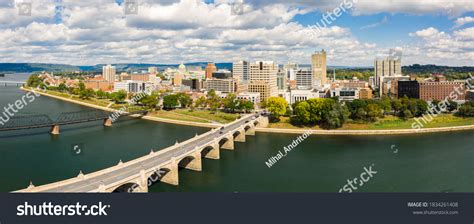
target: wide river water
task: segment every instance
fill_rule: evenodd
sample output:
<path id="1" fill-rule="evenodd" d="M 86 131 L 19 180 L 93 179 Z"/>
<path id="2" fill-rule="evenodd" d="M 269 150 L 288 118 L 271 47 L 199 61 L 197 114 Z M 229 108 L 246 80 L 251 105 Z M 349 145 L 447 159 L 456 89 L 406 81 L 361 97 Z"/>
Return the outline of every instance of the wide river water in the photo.
<path id="1" fill-rule="evenodd" d="M 473 131 L 462 132 L 392 136 L 310 136 L 271 168 L 265 166 L 265 161 L 296 139 L 297 135 L 258 133 L 254 136 L 247 136 L 246 143 L 236 143 L 234 151 L 221 150 L 221 160 L 203 159 L 203 172 L 179 170 L 180 186 L 173 186 L 159 183 L 152 186 L 149 192 L 178 191 L 245 192 L 336 192 L 347 183 L 347 179 L 358 177 L 367 168 L 372 165 L 372 170 L 378 172 L 366 183 L 355 192 L 474 192 L 474 150 Z M 46 129 L 27 130 L 10 132 L 0 132 L 0 192 L 11 191 L 27 187 L 31 180 L 36 186 L 76 176 L 80 170 L 86 173 L 116 165 L 119 160 L 126 161 L 148 154 L 151 149 L 159 150 L 209 129 L 166 124 L 142 120 L 126 120 L 115 124 L 110 128 L 105 128 L 98 122 L 62 127 L 60 136 L 51 136 Z M 21 110 L 17 115 L 48 114 L 53 118 L 64 112 L 90 110 L 89 108 L 41 96 Z M 0 86 L 0 116 L 4 106 L 14 102 L 25 94 L 16 87 L 8 87 Z M 76 144 L 81 147 L 83 153 L 76 155 L 73 149 Z"/>

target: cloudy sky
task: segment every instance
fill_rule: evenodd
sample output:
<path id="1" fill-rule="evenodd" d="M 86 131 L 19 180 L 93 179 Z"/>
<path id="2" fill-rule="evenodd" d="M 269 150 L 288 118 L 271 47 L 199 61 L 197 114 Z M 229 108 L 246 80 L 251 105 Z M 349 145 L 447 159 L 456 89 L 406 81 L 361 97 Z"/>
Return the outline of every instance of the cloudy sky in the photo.
<path id="1" fill-rule="evenodd" d="M 285 0 L 226 0 L 136 0 L 76 0 L 0 0 L 0 62 L 18 62 L 61 63 L 79 65 L 90 65 L 102 63 L 171 63 L 212 61 L 217 62 L 231 62 L 237 60 L 274 60 L 281 64 L 289 61 L 308 64 L 313 51 L 323 49 L 328 51 L 328 65 L 371 66 L 375 57 L 387 54 L 390 48 L 403 50 L 402 63 L 406 65 L 415 63 L 460 66 L 474 66 L 474 0 L 299 0 L 295 1 Z M 326 12 L 332 12 L 329 17 Z"/>

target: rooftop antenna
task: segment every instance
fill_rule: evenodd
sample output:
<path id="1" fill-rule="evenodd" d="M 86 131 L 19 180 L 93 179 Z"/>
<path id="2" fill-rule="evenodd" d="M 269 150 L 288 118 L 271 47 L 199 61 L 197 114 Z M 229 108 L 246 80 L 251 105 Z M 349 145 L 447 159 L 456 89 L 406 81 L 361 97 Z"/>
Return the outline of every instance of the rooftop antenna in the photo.
<path id="1" fill-rule="evenodd" d="M 335 82 L 336 78 L 335 68 L 333 68 L 333 82 Z"/>

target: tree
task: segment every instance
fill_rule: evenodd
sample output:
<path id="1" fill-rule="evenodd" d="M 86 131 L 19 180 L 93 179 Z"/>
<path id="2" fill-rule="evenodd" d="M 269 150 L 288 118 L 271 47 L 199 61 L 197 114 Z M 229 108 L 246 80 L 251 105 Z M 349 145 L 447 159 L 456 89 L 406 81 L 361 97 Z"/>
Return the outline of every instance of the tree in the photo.
<path id="1" fill-rule="evenodd" d="M 378 104 L 377 104 L 372 103 L 367 105 L 367 117 L 366 115 L 367 120 L 372 121 L 376 121 L 377 118 L 383 116 L 383 114 L 382 110 Z"/>
<path id="2" fill-rule="evenodd" d="M 104 99 L 108 97 L 108 94 L 102 90 L 98 89 L 100 90 L 96 91 L 95 96 L 96 94 L 97 98 L 102 99 Z"/>
<path id="3" fill-rule="evenodd" d="M 284 98 L 280 97 L 272 97 L 268 98 L 266 105 L 267 110 L 271 112 L 272 116 L 278 120 L 280 116 L 284 115 L 286 112 L 286 111 L 288 104 Z"/>
<path id="4" fill-rule="evenodd" d="M 450 100 L 448 100 L 448 108 L 447 108 L 449 112 L 451 112 L 455 111 L 458 107 L 458 103 L 454 101 Z"/>
<path id="5" fill-rule="evenodd" d="M 120 90 L 120 91 L 112 93 L 111 95 L 110 93 L 110 99 L 115 102 L 118 103 L 123 103 L 125 100 L 127 96 L 127 92 L 123 90 Z"/>
<path id="6" fill-rule="evenodd" d="M 80 91 L 82 91 L 86 89 L 84 82 L 80 81 L 78 87 Z"/>
<path id="7" fill-rule="evenodd" d="M 140 101 L 139 102 L 149 108 L 154 110 L 159 102 L 158 97 L 160 96 L 156 94 L 150 94 L 152 95 L 147 95 L 138 100 Z"/>
<path id="8" fill-rule="evenodd" d="M 184 93 L 179 93 L 177 94 L 179 105 L 180 103 L 181 107 L 186 108 L 192 104 L 192 100 L 189 95 L 188 95 Z"/>
<path id="9" fill-rule="evenodd" d="M 195 102 L 195 107 L 200 108 L 200 107 L 205 108 L 207 103 L 206 101 L 208 100 L 203 96 L 199 97 Z"/>
<path id="10" fill-rule="evenodd" d="M 87 89 L 80 90 L 79 95 L 80 98 L 83 99 L 88 99 L 94 95 L 94 90 L 93 90 L 89 88 Z"/>
<path id="11" fill-rule="evenodd" d="M 293 112 L 295 116 L 297 122 L 301 124 L 308 124 L 311 122 L 310 117 L 311 119 L 310 108 L 310 104 L 307 103 L 309 102 L 303 101 L 299 103 L 294 107 Z"/>
<path id="12" fill-rule="evenodd" d="M 33 74 L 35 75 L 31 75 L 28 79 L 26 83 L 27 85 L 27 86 L 31 87 L 36 88 L 40 86 L 40 84 L 42 84 L 44 79 L 40 78 L 38 74 Z"/>
<path id="13" fill-rule="evenodd" d="M 239 104 L 238 105 L 238 109 L 242 110 L 247 113 L 253 110 L 254 108 L 254 103 L 252 101 L 248 100 L 241 100 Z"/>
<path id="14" fill-rule="evenodd" d="M 207 97 L 207 103 L 209 106 L 212 113 L 216 113 L 214 112 L 218 110 L 217 109 L 221 107 L 222 104 L 221 99 L 215 92 L 216 91 L 212 89 L 208 92 Z"/>
<path id="15" fill-rule="evenodd" d="M 237 108 L 238 108 L 240 101 L 237 101 L 236 95 L 232 93 L 229 93 L 223 100 L 223 104 L 224 108 L 226 111 L 234 113 Z"/>
<path id="16" fill-rule="evenodd" d="M 58 87 L 58 90 L 61 92 L 67 91 L 67 87 L 65 83 L 60 83 Z"/>
<path id="17" fill-rule="evenodd" d="M 164 96 L 163 101 L 163 108 L 169 110 L 174 109 L 178 106 L 179 102 L 178 99 L 178 95 L 176 94 L 172 94 L 170 95 Z"/>

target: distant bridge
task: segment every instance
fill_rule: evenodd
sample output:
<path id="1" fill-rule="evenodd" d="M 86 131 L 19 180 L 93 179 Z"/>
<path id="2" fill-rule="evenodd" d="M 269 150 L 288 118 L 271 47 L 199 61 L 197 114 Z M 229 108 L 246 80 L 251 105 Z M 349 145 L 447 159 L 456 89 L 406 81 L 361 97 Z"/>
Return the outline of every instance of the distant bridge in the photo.
<path id="1" fill-rule="evenodd" d="M 10 85 L 19 87 L 20 86 L 24 86 L 22 85 L 26 84 L 26 82 L 18 81 L 0 81 L 0 86 L 6 86 Z"/>
<path id="2" fill-rule="evenodd" d="M 224 126 L 196 136 L 181 143 L 176 144 L 156 152 L 152 150 L 149 154 L 137 159 L 124 163 L 121 161 L 115 166 L 92 173 L 84 175 L 81 171 L 78 176 L 71 179 L 66 180 L 41 186 L 34 186 L 31 182 L 29 187 L 16 192 L 115 192 L 119 191 L 144 192 L 148 192 L 148 186 L 157 181 L 173 185 L 179 185 L 179 167 L 196 171 L 202 171 L 202 158 L 215 159 L 220 159 L 220 148 L 230 150 L 234 150 L 234 142 L 245 142 L 247 135 L 255 135 L 255 127 L 263 127 L 268 125 L 268 118 L 257 114 L 252 114 L 243 116 L 243 117 L 231 123 Z"/>
<path id="3" fill-rule="evenodd" d="M 111 113 L 100 110 L 87 110 L 89 111 L 64 112 L 59 115 L 56 120 L 52 120 L 49 116 L 44 114 L 27 116 L 14 116 L 10 118 L 10 120 L 3 125 L 0 125 L 0 131 L 9 131 L 27 129 L 43 128 L 47 127 L 51 127 L 51 134 L 58 135 L 60 132 L 60 125 L 68 125 L 103 120 L 103 126 L 112 126 Z M 127 115 L 145 115 L 149 111 L 143 110 L 132 112 L 124 112 L 120 114 Z"/>

